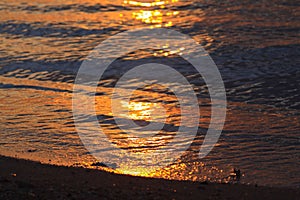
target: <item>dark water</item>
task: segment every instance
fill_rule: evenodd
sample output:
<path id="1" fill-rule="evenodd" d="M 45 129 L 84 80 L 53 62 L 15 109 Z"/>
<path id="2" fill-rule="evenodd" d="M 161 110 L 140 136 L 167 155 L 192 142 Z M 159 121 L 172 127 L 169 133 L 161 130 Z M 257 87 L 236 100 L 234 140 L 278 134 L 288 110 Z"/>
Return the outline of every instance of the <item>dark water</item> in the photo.
<path id="1" fill-rule="evenodd" d="M 300 187 L 300 127 L 299 114 L 300 104 L 299 100 L 300 80 L 300 46 L 299 39 L 300 27 L 299 4 L 294 1 L 177 1 L 108 1 L 88 0 L 84 1 L 74 0 L 55 1 L 39 0 L 31 1 L 19 0 L 15 1 L 1 0 L 0 5 L 0 96 L 1 118 L 0 153 L 4 155 L 15 155 L 40 161 L 68 165 L 81 165 L 88 166 L 95 161 L 82 144 L 74 126 L 72 112 L 72 89 L 77 70 L 84 59 L 93 48 L 112 35 L 131 29 L 143 27 L 167 27 L 189 35 L 205 48 L 217 65 L 223 78 L 226 89 L 228 104 L 227 118 L 221 137 L 212 152 L 205 158 L 200 160 L 195 154 L 188 152 L 176 163 L 150 175 L 120 168 L 119 172 L 184 180 L 206 180 L 226 182 L 232 168 L 239 168 L 243 174 L 240 182 L 264 185 Z M 192 69 L 171 56 L 160 55 L 156 56 L 146 51 L 136 51 L 119 60 L 117 70 L 119 72 L 136 63 L 158 60 L 163 63 L 172 63 L 193 84 L 199 98 L 201 113 L 199 128 L 208 128 L 210 115 L 209 98 L 206 88 Z M 163 102 L 171 116 L 168 123 L 174 126 L 178 125 L 178 116 L 181 112 L 174 105 L 174 97 L 161 88 L 155 91 L 142 91 L 134 97 L 132 119 L 148 121 L 139 111 L 146 110 Z M 109 100 L 109 94 L 118 77 L 115 70 L 111 69 L 104 80 L 100 81 L 98 100 L 100 106 L 98 110 L 99 120 L 105 126 L 104 130 L 120 139 L 124 139 L 111 119 Z M 200 135 L 193 145 L 198 147 L 204 136 Z M 147 99 L 155 97 L 158 103 L 145 103 Z"/>

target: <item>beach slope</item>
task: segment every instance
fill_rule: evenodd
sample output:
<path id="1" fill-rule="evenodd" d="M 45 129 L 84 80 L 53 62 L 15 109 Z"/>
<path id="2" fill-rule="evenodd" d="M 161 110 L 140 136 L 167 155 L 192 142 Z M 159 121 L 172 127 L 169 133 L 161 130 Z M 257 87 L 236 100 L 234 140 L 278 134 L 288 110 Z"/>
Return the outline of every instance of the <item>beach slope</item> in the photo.
<path id="1" fill-rule="evenodd" d="M 58 199 L 99 199 L 103 200 L 108 199 L 198 199 L 262 199 L 266 200 L 271 199 L 297 199 L 300 195 L 299 189 L 281 188 L 274 188 L 259 186 L 251 186 L 236 184 L 226 184 L 204 183 L 185 181 L 174 181 L 159 179 L 146 178 L 115 174 L 97 170 L 81 168 L 48 165 L 26 160 L 0 156 L 0 199 L 5 200 L 16 199 Z"/>

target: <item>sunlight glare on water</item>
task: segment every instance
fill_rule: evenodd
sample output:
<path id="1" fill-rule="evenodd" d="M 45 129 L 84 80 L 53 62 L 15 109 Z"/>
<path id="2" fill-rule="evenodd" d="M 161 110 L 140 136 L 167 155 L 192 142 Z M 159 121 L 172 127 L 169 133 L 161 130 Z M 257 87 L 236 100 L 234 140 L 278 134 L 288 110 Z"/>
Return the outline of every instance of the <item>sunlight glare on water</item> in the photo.
<path id="1" fill-rule="evenodd" d="M 111 106 L 111 96 L 113 88 L 122 73 L 126 72 L 130 67 L 149 62 L 156 62 L 172 66 L 187 78 L 192 85 L 197 95 L 200 108 L 199 131 L 191 146 L 176 162 L 150 173 L 145 171 L 146 166 L 132 170 L 121 162 L 116 164 L 116 169 L 105 169 L 114 172 L 171 179 L 201 181 L 230 182 L 230 175 L 233 168 L 241 169 L 243 176 L 241 182 L 254 184 L 284 186 L 299 186 L 300 147 L 299 142 L 300 125 L 299 114 L 300 105 L 299 100 L 299 62 L 294 62 L 299 56 L 298 3 L 275 0 L 276 1 L 199 1 L 171 0 L 167 1 L 91 0 L 31 0 L 1 0 L 0 5 L 0 131 L 0 154 L 25 158 L 53 164 L 90 167 L 94 168 L 97 161 L 84 147 L 75 129 L 72 111 L 72 92 L 77 70 L 87 55 L 99 44 L 111 36 L 130 29 L 145 27 L 155 28 L 164 27 L 176 30 L 190 36 L 203 46 L 218 66 L 226 87 L 228 106 L 226 122 L 221 137 L 211 153 L 204 159 L 198 159 L 198 152 L 210 122 L 211 104 L 207 89 L 201 76 L 184 60 L 180 58 L 181 53 L 189 50 L 182 47 L 184 42 L 180 43 L 177 50 L 172 52 L 167 51 L 169 44 L 163 44 L 157 49 L 143 49 L 129 54 L 118 60 L 99 82 L 95 98 L 95 108 L 98 120 L 103 130 L 112 143 L 118 147 L 142 155 L 160 148 L 172 141 L 181 121 L 181 112 L 178 100 L 172 91 L 162 85 L 152 85 L 135 91 L 131 96 L 131 101 L 121 103 L 129 112 L 120 117 L 132 120 L 136 125 L 142 127 L 163 121 L 163 128 L 157 135 L 150 131 L 143 132 L 124 126 L 121 130 L 114 121 Z M 85 110 L 83 105 L 81 121 L 89 126 L 90 115 Z M 88 96 L 94 91 L 88 86 L 81 88 Z M 109 47 L 102 51 L 115 54 Z M 191 141 L 174 141 L 180 144 Z"/>

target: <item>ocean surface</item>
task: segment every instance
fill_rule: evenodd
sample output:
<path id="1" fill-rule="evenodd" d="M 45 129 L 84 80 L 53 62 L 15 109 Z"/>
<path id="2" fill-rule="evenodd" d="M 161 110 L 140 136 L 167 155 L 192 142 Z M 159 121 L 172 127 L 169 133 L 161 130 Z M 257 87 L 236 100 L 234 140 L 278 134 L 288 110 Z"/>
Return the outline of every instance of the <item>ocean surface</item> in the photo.
<path id="1" fill-rule="evenodd" d="M 227 100 L 227 116 L 222 134 L 214 148 L 205 158 L 199 159 L 197 151 L 201 145 L 210 121 L 211 106 L 206 86 L 194 69 L 176 55 L 170 55 L 162 50 L 138 50 L 119 59 L 114 67 L 108 68 L 106 75 L 99 83 L 95 99 L 97 116 L 102 129 L 118 147 L 141 154 L 158 149 L 171 139 L 180 124 L 180 108 L 173 93 L 161 85 L 155 85 L 148 88 L 142 88 L 132 95 L 127 118 L 143 125 L 154 119 L 148 114 L 152 107 L 163 107 L 169 115 L 162 133 L 149 140 L 133 140 L 121 131 L 113 119 L 110 104 L 111 92 L 120 77 L 128 68 L 142 63 L 155 62 L 173 66 L 191 83 L 197 95 L 201 112 L 198 134 L 188 150 L 175 162 L 149 174 L 145 174 L 139 169 L 127 171 L 121 159 L 114 170 L 121 173 L 181 180 L 231 182 L 233 168 L 240 169 L 242 183 L 274 186 L 279 187 L 300 187 L 300 181 L 300 55 L 300 5 L 298 1 L 260 0 L 190 1 L 178 0 L 156 1 L 86 0 L 14 0 L 0 0 L 0 154 L 30 159 L 53 164 L 74 166 L 97 167 L 103 161 L 94 158 L 83 145 L 75 128 L 72 110 L 72 91 L 77 71 L 88 54 L 99 44 L 109 37 L 127 30 L 144 27 L 157 28 L 163 27 L 175 30 L 190 36 L 206 50 L 215 62 L 222 76 L 226 90 Z M 84 114 L 81 121 L 89 121 L 90 115 Z M 192 141 L 174 141 L 179 144 Z M 110 49 L 102 49 L 107 53 Z"/>

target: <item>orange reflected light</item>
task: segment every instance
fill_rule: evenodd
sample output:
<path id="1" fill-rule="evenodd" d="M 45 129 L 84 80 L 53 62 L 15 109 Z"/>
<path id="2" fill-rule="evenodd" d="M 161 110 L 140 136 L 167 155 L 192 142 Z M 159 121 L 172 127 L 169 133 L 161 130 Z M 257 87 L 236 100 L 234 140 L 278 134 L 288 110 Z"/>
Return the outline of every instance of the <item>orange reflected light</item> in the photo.
<path id="1" fill-rule="evenodd" d="M 128 118 L 132 119 L 133 120 L 140 120 L 151 121 L 152 119 L 151 115 L 154 110 L 153 108 L 157 107 L 157 103 L 145 102 L 136 102 L 132 101 L 127 104 L 127 105 L 124 104 L 122 105 L 127 107 L 129 111 L 128 114 Z"/>
<path id="2" fill-rule="evenodd" d="M 139 12 L 133 12 L 133 14 L 134 18 L 142 21 L 143 22 L 148 24 L 153 23 L 162 23 L 162 14 L 161 12 L 157 10 L 153 11 L 146 11 L 142 10 Z"/>
<path id="3" fill-rule="evenodd" d="M 145 2 L 133 1 L 129 1 L 125 0 L 124 3 L 127 4 L 135 6 L 150 7 L 158 6 L 162 6 L 171 2 L 172 3 L 178 2 L 178 0 L 162 1 L 157 0 L 153 2 Z"/>
<path id="4" fill-rule="evenodd" d="M 145 168 L 144 168 L 140 167 L 142 168 L 128 169 L 119 169 L 115 170 L 117 172 L 115 173 L 124 174 L 128 174 L 136 176 L 138 176 L 151 177 L 149 173 L 147 172 L 146 172 Z"/>
<path id="5" fill-rule="evenodd" d="M 141 10 L 138 12 L 133 12 L 132 14 L 134 18 L 143 22 L 147 24 L 154 24 L 154 27 L 160 27 L 164 26 L 165 27 L 169 27 L 173 25 L 174 24 L 170 21 L 164 23 L 163 20 L 164 16 L 173 16 L 178 14 L 180 12 L 167 12 L 166 14 L 158 10 L 151 11 L 147 10 Z"/>
<path id="6" fill-rule="evenodd" d="M 134 18 L 143 22 L 144 23 L 148 24 L 152 24 L 151 28 L 156 27 L 169 27 L 173 25 L 173 22 L 164 20 L 164 18 L 169 17 L 169 18 L 173 16 L 177 15 L 180 13 L 177 11 L 168 12 L 164 12 L 157 10 L 140 10 L 140 11 L 132 13 L 133 17 Z M 160 8 L 164 8 L 167 4 L 178 2 L 178 0 L 165 1 L 161 1 L 147 2 L 129 1 L 125 0 L 124 3 L 129 5 L 142 7 L 149 8 L 157 6 L 160 6 Z"/>

